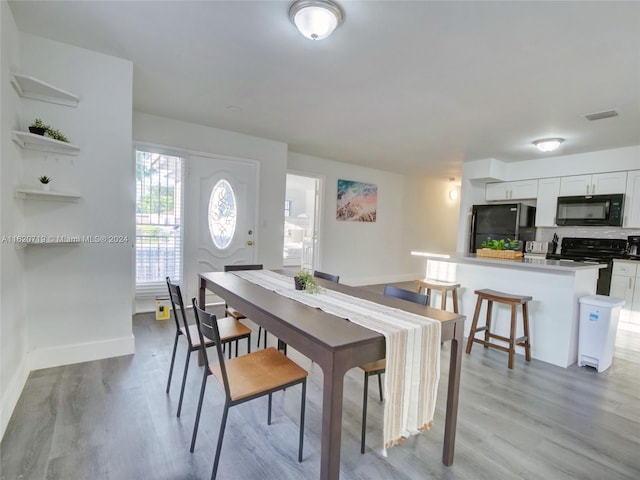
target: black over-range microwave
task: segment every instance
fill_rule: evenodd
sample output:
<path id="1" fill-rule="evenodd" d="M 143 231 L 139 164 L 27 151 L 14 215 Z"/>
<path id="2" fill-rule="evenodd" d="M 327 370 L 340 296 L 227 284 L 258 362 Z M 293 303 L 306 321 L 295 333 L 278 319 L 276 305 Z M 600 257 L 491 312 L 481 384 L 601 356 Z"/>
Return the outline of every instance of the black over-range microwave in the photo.
<path id="1" fill-rule="evenodd" d="M 566 225 L 571 226 L 622 226 L 623 220 L 624 198 L 624 194 L 610 194 L 606 195 L 568 196 L 558 197 L 556 216 L 556 224 L 560 226 Z"/>

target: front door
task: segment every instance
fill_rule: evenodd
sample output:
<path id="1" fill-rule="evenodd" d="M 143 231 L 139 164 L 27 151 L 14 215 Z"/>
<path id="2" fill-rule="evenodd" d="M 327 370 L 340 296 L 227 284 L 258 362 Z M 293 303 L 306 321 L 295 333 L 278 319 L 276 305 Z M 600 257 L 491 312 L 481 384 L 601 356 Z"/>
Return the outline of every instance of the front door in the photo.
<path id="1" fill-rule="evenodd" d="M 184 212 L 185 224 L 185 289 L 189 299 L 197 295 L 198 285 L 198 273 L 210 271 L 222 271 L 225 265 L 256 263 L 256 247 L 257 237 L 255 229 L 257 222 L 257 191 L 258 167 L 256 163 L 216 156 L 208 157 L 192 155 L 187 158 L 187 175 Z"/>

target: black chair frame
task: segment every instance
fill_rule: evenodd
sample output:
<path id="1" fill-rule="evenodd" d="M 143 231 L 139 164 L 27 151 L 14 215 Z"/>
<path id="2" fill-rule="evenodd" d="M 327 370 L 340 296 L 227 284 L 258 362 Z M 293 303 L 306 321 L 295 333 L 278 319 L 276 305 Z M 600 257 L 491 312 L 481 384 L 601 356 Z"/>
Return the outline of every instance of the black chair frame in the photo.
<path id="1" fill-rule="evenodd" d="M 339 283 L 339 275 L 335 275 L 322 272 L 315 270 L 314 269 L 313 276 L 314 277 L 324 279 L 335 283 Z"/>
<path id="2" fill-rule="evenodd" d="M 198 308 L 196 297 L 192 299 L 201 345 L 205 345 L 205 339 L 211 339 L 215 344 L 225 391 L 225 403 L 219 433 L 211 479 L 215 480 L 217 472 L 229 408 L 263 396 L 268 395 L 268 412 L 267 423 L 271 426 L 272 393 L 300 384 L 302 385 L 298 461 L 302 462 L 306 395 L 306 376 L 301 380 L 290 382 L 273 389 L 261 392 L 257 394 L 234 401 L 230 396 L 230 390 L 224 356 L 220 343 L 220 338 L 215 315 Z M 196 439 L 207 379 L 211 372 L 206 348 L 202 348 L 205 365 L 194 428 L 190 450 L 193 454 L 195 446 Z"/>
<path id="3" fill-rule="evenodd" d="M 173 314 L 176 325 L 176 330 L 168 380 L 166 389 L 166 393 L 169 394 L 177 347 L 178 339 L 181 335 L 185 335 L 187 339 L 188 345 L 178 405 L 177 413 L 177 417 L 180 417 L 190 360 L 191 353 L 199 350 L 200 346 L 196 343 L 195 346 L 192 340 L 183 299 L 179 285 L 173 284 L 170 279 L 170 277 L 166 277 Z M 250 333 L 247 336 L 231 340 L 224 344 L 236 341 L 235 355 L 238 356 L 238 341 L 242 338 L 246 338 L 248 351 L 250 352 Z M 179 315 L 182 319 L 183 326 L 181 329 Z M 229 347 L 228 355 L 231 359 L 231 348 Z M 210 342 L 206 347 L 206 349 L 214 345 Z"/>

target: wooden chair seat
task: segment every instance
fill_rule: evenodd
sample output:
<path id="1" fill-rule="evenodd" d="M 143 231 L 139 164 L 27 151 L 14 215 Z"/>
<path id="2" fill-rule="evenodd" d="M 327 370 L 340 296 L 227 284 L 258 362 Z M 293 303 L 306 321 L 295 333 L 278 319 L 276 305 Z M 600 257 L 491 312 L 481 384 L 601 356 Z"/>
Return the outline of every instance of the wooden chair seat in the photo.
<path id="1" fill-rule="evenodd" d="M 365 364 L 359 366 L 360 369 L 367 373 L 375 373 L 379 371 L 384 371 L 386 368 L 386 359 L 382 359 L 377 361 Z"/>
<path id="2" fill-rule="evenodd" d="M 244 319 L 247 317 L 240 312 L 232 307 L 228 306 L 227 306 L 225 310 L 225 312 L 228 316 L 232 317 L 237 320 Z"/>
<path id="3" fill-rule="evenodd" d="M 221 340 L 223 343 L 234 340 L 244 338 L 253 332 L 245 325 L 231 317 L 224 317 L 217 320 L 221 336 Z M 198 332 L 197 325 L 189 325 L 189 331 L 192 344 L 192 347 L 196 348 L 200 347 L 200 342 Z M 213 340 L 205 339 L 205 345 L 210 346 L 213 344 Z M 180 330 L 186 335 L 185 327 L 181 327 Z"/>
<path id="4" fill-rule="evenodd" d="M 224 343 L 230 339 L 248 335 L 250 335 L 252 330 L 242 323 L 231 317 L 225 317 L 217 320 L 220 333 L 221 341 Z"/>
<path id="5" fill-rule="evenodd" d="M 225 361 L 225 367 L 228 375 L 231 400 L 235 401 L 250 397 L 262 392 L 274 389 L 281 385 L 299 381 L 308 376 L 307 372 L 275 348 L 269 348 L 255 352 L 250 355 L 241 356 Z M 223 380 L 219 362 L 209 366 L 211 372 L 222 385 Z"/>
<path id="6" fill-rule="evenodd" d="M 191 347 L 200 347 L 200 342 L 197 327 L 197 325 L 189 325 L 188 330 L 190 335 L 186 338 L 191 338 Z M 180 327 L 180 331 L 181 331 L 183 335 L 187 335 L 187 331 L 184 327 Z M 214 342 L 210 341 L 206 341 L 206 346 L 212 346 Z"/>

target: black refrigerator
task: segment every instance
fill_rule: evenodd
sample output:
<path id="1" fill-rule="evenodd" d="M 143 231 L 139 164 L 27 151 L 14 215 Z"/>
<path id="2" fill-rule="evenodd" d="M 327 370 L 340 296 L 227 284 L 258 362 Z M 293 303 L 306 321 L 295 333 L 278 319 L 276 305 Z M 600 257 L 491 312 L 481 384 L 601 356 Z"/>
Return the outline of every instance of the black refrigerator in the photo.
<path id="1" fill-rule="evenodd" d="M 524 250 L 524 242 L 535 239 L 535 208 L 521 203 L 513 204 L 473 205 L 470 233 L 470 253 L 474 253 L 488 237 L 495 240 L 507 239 L 523 241 L 522 246 Z"/>

